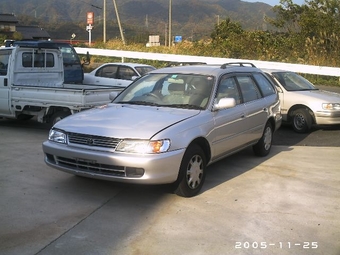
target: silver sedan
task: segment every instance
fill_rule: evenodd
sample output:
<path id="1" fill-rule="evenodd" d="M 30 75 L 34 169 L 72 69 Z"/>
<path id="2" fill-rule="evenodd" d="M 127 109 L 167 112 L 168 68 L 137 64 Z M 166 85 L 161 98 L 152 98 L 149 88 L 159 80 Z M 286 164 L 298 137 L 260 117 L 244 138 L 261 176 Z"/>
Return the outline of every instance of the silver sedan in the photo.
<path id="1" fill-rule="evenodd" d="M 320 125 L 325 125 L 340 124 L 340 94 L 318 89 L 310 82 L 295 72 L 280 70 L 263 69 L 270 79 L 271 78 L 276 85 L 280 96 L 281 110 L 283 121 L 290 123 L 296 132 L 301 133 L 305 133 L 311 130 L 313 124 Z"/>
<path id="2" fill-rule="evenodd" d="M 151 71 L 157 69 L 150 65 L 134 63 L 105 63 L 95 69 L 89 73 L 84 73 L 84 84 L 109 86 L 125 88 L 136 78 L 138 78 Z"/>

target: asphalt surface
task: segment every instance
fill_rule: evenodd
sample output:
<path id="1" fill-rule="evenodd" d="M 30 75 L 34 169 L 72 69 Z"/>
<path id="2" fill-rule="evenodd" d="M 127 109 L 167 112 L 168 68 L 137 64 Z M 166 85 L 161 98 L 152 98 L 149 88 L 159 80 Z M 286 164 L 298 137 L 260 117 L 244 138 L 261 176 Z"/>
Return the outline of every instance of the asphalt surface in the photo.
<path id="1" fill-rule="evenodd" d="M 296 134 L 289 126 L 282 126 L 274 136 L 274 144 L 270 155 L 265 158 L 259 158 L 254 156 L 250 148 L 229 157 L 209 167 L 205 183 L 201 193 L 193 198 L 185 199 L 172 194 L 167 186 L 150 186 L 126 185 L 78 177 L 52 169 L 45 165 L 41 145 L 48 135 L 48 126 L 31 121 L 25 122 L 0 119 L 0 255 L 121 255 L 171 255 L 175 254 L 210 255 L 236 254 L 267 255 L 309 254 L 340 255 L 340 127 L 314 127 L 310 134 Z"/>

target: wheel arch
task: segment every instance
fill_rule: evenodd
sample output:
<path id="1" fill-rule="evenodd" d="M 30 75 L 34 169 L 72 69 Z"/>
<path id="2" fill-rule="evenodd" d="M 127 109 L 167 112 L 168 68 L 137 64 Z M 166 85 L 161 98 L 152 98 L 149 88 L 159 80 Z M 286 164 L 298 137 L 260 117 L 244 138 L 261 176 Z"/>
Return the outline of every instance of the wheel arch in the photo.
<path id="1" fill-rule="evenodd" d="M 292 120 L 294 111 L 298 109 L 306 109 L 309 113 L 312 118 L 312 123 L 314 124 L 316 123 L 315 118 L 314 112 L 307 106 L 302 104 L 297 104 L 290 107 L 290 108 L 287 115 L 287 121 L 290 123 Z"/>
<path id="2" fill-rule="evenodd" d="M 191 145 L 195 144 L 201 147 L 205 155 L 206 161 L 207 163 L 210 162 L 211 156 L 211 149 L 209 144 L 207 140 L 203 137 L 197 137 L 188 145 L 188 149 Z"/>
<path id="3" fill-rule="evenodd" d="M 277 129 L 275 120 L 273 116 L 272 116 L 267 120 L 267 124 L 269 122 L 271 124 L 273 131 L 274 133 L 276 129 Z"/>
<path id="4" fill-rule="evenodd" d="M 67 107 L 53 106 L 49 107 L 49 108 L 45 117 L 46 117 L 46 122 L 49 123 L 50 123 L 52 117 L 55 113 L 60 112 L 64 112 L 69 114 L 69 115 L 73 114 L 73 111 Z"/>

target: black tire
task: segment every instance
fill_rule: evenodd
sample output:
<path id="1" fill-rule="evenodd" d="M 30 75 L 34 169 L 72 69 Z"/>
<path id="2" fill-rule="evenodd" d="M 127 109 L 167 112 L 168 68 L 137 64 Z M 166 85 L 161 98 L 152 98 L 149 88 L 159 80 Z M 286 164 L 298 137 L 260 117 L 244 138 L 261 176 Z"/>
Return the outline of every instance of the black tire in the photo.
<path id="1" fill-rule="evenodd" d="M 19 114 L 17 117 L 18 120 L 25 121 L 32 119 L 34 116 L 32 115 L 23 114 Z"/>
<path id="2" fill-rule="evenodd" d="M 295 132 L 300 133 L 306 133 L 310 131 L 312 126 L 312 117 L 309 113 L 307 109 L 302 108 L 298 108 L 300 109 L 295 110 L 292 115 L 292 126 Z"/>
<path id="3" fill-rule="evenodd" d="M 273 132 L 273 128 L 271 123 L 269 122 L 267 122 L 261 138 L 254 146 L 253 144 L 253 150 L 255 155 L 263 157 L 268 155 L 270 151 L 272 146 Z"/>
<path id="4" fill-rule="evenodd" d="M 54 113 L 49 120 L 49 122 L 50 126 L 54 126 L 57 122 L 66 117 L 70 115 L 71 115 L 71 113 L 66 111 L 58 111 Z"/>
<path id="5" fill-rule="evenodd" d="M 174 193 L 180 196 L 185 197 L 192 197 L 198 194 L 202 187 L 205 179 L 206 173 L 206 158 L 204 153 L 202 149 L 197 145 L 193 145 L 188 148 L 183 157 L 179 171 L 179 175 L 177 180 L 175 184 L 175 189 Z"/>

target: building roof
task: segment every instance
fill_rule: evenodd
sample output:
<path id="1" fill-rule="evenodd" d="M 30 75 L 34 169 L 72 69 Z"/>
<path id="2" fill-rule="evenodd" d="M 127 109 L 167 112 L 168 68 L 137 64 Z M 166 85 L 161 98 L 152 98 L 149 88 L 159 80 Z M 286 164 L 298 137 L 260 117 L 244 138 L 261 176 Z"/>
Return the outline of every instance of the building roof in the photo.
<path id="1" fill-rule="evenodd" d="M 29 39 L 50 39 L 50 36 L 47 31 L 44 30 L 44 29 L 37 26 L 25 26 L 17 25 L 16 27 L 16 31 L 22 34 L 23 38 L 24 39 L 28 40 Z"/>
<path id="2" fill-rule="evenodd" d="M 19 22 L 17 18 L 16 18 L 14 14 L 0 14 L 0 23 L 13 23 L 17 24 Z"/>

